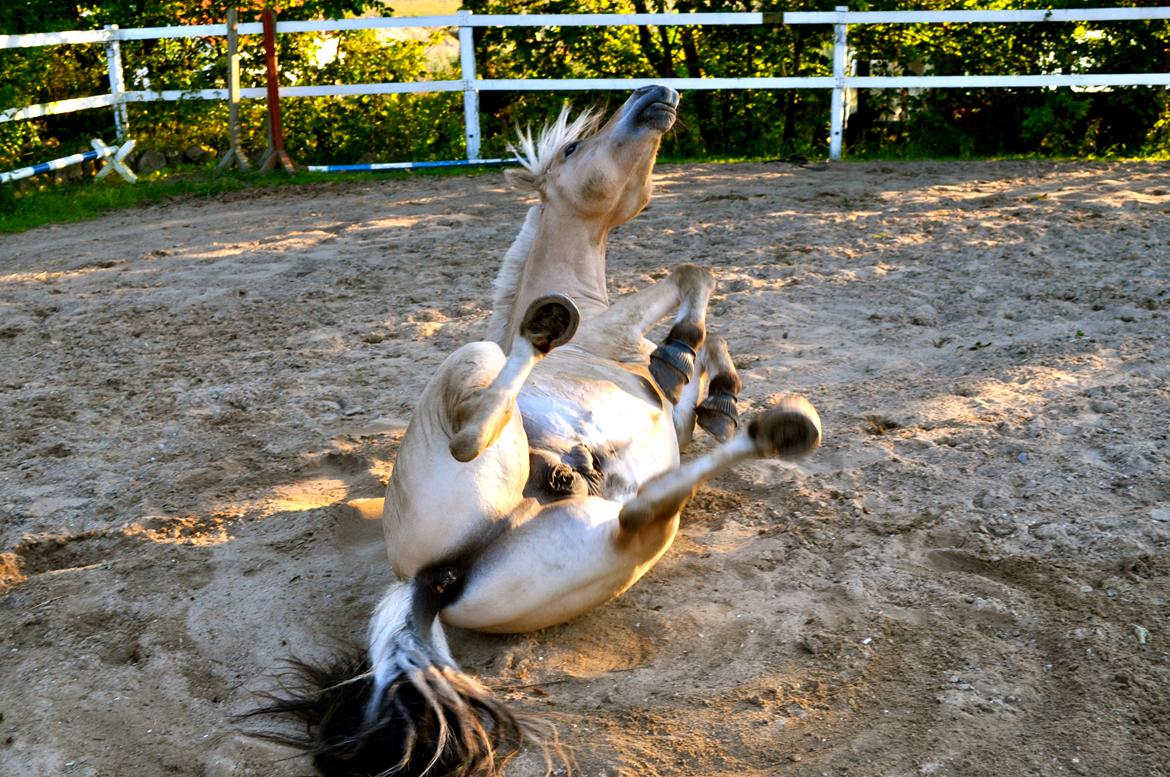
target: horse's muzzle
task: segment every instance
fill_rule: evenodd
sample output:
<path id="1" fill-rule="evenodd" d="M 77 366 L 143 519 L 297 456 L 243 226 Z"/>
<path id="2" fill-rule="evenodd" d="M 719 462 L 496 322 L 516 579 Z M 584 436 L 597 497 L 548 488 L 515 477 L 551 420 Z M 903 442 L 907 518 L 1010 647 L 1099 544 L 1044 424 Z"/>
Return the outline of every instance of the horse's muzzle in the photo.
<path id="1" fill-rule="evenodd" d="M 677 107 L 680 98 L 678 92 L 668 87 L 657 85 L 641 88 L 635 91 L 633 96 L 636 101 L 634 108 L 635 121 L 638 125 L 652 127 L 660 132 L 666 132 L 673 126 L 677 113 Z"/>

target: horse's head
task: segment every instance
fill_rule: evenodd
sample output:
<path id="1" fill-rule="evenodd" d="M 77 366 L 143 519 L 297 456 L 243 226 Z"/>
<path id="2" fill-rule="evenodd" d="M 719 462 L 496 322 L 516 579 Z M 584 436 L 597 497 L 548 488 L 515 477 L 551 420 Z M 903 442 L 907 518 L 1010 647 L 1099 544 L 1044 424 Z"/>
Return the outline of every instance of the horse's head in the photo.
<path id="1" fill-rule="evenodd" d="M 601 121 L 594 113 L 587 112 L 570 122 L 567 109 L 533 141 L 530 133 L 520 134 L 518 146 L 513 148 L 523 167 L 506 171 L 509 180 L 515 187 L 537 192 L 546 207 L 563 209 L 581 219 L 596 223 L 604 229 L 629 221 L 645 207 L 651 195 L 651 172 L 662 135 L 674 125 L 679 95 L 675 90 L 661 85 L 639 88 L 599 130 L 594 131 Z"/>

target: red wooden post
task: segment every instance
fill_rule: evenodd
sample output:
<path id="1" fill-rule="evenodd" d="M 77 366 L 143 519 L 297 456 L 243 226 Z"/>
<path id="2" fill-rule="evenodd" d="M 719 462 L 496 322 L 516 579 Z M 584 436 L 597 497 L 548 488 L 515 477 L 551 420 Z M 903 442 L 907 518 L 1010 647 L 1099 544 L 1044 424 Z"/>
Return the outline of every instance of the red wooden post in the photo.
<path id="1" fill-rule="evenodd" d="M 276 25 L 275 13 L 271 7 L 267 7 L 262 11 L 263 41 L 266 63 L 267 102 L 269 137 L 269 144 L 259 169 L 264 172 L 272 171 L 278 161 L 288 174 L 295 172 L 296 167 L 284 148 L 280 112 L 278 74 L 275 43 Z"/>

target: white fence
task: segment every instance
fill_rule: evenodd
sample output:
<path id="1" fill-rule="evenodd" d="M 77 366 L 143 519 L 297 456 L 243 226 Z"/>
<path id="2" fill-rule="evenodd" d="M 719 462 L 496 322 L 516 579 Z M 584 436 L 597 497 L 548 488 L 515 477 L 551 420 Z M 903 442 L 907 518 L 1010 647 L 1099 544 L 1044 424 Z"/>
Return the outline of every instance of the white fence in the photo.
<path id="1" fill-rule="evenodd" d="M 277 34 L 397 28 L 458 28 L 461 79 L 440 81 L 280 87 L 281 97 L 339 96 L 431 92 L 463 92 L 467 160 L 480 159 L 478 92 L 486 91 L 625 90 L 656 83 L 682 90 L 715 89 L 831 89 L 830 158 L 839 160 L 845 119 L 844 95 L 847 89 L 876 88 L 1060 87 L 1065 86 L 1170 86 L 1170 73 L 1131 73 L 1127 74 L 1055 73 L 990 76 L 934 76 L 858 77 L 848 73 L 847 34 L 849 24 L 991 23 L 1170 20 L 1170 8 L 1119 8 L 1017 11 L 850 12 L 844 5 L 832 12 L 651 14 L 477 15 L 462 10 L 453 16 L 399 17 L 277 22 Z M 763 24 L 832 24 L 834 29 L 833 76 L 813 77 L 682 78 L 664 79 L 477 79 L 472 30 L 477 27 L 765 25 Z M 228 89 L 133 91 L 124 89 L 120 47 L 121 41 L 220 36 L 226 35 L 226 24 L 122 29 L 114 25 L 101 30 L 0 36 L 0 49 L 73 44 L 105 44 L 111 93 L 0 111 L 0 123 L 102 107 L 113 107 L 120 140 L 127 130 L 127 103 L 197 99 L 227 100 Z M 240 35 L 260 34 L 261 23 L 239 24 Z M 240 89 L 243 99 L 264 98 L 265 88 Z"/>

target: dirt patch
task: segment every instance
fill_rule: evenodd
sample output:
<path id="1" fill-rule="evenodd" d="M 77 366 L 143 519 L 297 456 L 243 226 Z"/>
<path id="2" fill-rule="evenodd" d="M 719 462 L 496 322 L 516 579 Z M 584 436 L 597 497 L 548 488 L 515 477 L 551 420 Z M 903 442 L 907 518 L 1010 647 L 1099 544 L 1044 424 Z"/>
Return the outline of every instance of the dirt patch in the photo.
<path id="1" fill-rule="evenodd" d="M 655 570 L 621 599 L 563 627 L 508 638 L 456 633 L 453 648 L 468 669 L 521 706 L 557 715 L 583 775 L 1170 775 L 1170 550 L 1170 284 L 1167 164 L 896 163 L 892 164 L 662 166 L 652 207 L 611 237 L 611 291 L 635 290 L 682 260 L 709 265 L 720 278 L 710 321 L 728 340 L 745 385 L 740 409 L 752 413 L 788 390 L 809 395 L 825 420 L 825 447 L 798 466 L 755 462 L 719 479 L 691 502 L 679 540 Z M 378 525 L 341 506 L 345 499 L 379 496 L 420 388 L 446 353 L 484 332 L 493 273 L 522 220 L 526 205 L 494 176 L 336 184 L 161 206 L 0 239 L 0 413 L 0 634 L 0 755 L 8 775 L 295 775 L 309 770 L 282 749 L 242 736 L 238 720 L 285 656 L 320 657 L 336 642 L 359 637 L 389 577 Z"/>

